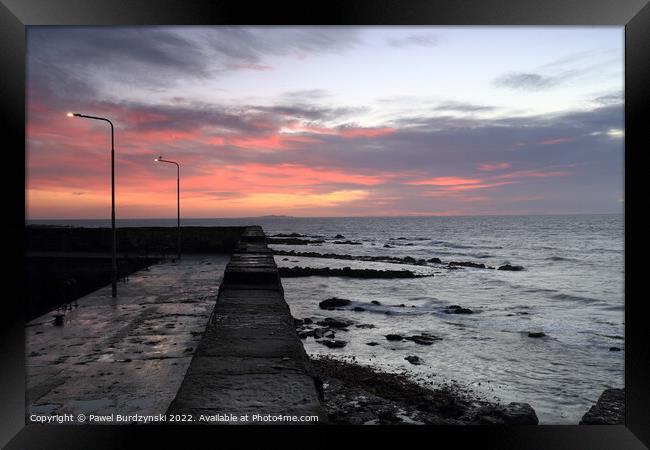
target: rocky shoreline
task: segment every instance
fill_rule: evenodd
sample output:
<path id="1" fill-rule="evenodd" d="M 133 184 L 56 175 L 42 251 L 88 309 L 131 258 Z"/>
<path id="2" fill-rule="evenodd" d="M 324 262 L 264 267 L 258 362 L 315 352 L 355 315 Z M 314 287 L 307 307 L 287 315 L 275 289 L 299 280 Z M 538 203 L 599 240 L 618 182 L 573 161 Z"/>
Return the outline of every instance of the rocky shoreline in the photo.
<path id="1" fill-rule="evenodd" d="M 505 405 L 485 400 L 454 381 L 442 383 L 441 387 L 434 388 L 419 383 L 408 377 L 405 372 L 400 374 L 389 373 L 358 364 L 355 356 L 321 356 L 312 359 L 313 374 L 322 384 L 322 398 L 331 423 L 352 425 L 369 424 L 418 424 L 441 425 L 460 424 L 533 425 L 539 422 L 534 409 L 527 403 L 513 402 Z M 298 337 L 302 340 L 312 337 L 316 342 L 329 348 L 344 348 L 349 343 L 336 335 L 347 332 L 351 328 L 374 328 L 374 325 L 346 319 L 327 317 L 322 320 L 307 318 L 294 318 L 294 324 Z M 625 397 L 623 389 L 606 389 L 597 401 L 582 418 L 579 425 L 602 424 L 624 424 Z M 444 338 L 428 333 L 421 333 L 416 335 L 388 334 L 383 337 L 387 342 L 410 341 L 418 345 L 429 346 Z M 320 302 L 319 307 L 324 310 L 343 310 L 351 307 L 349 300 L 334 297 Z M 403 359 L 416 366 L 424 363 L 417 355 L 406 355 Z M 528 337 L 544 337 L 544 333 L 531 333 Z M 365 345 L 376 346 L 381 342 L 369 341 Z M 450 308 L 455 314 L 461 307 Z M 394 305 L 398 308 L 405 305 Z"/>
<path id="2" fill-rule="evenodd" d="M 621 425 L 625 423 L 625 389 L 605 389 L 597 401 L 581 419 L 580 425 Z"/>
<path id="3" fill-rule="evenodd" d="M 385 256 L 368 256 L 343 254 L 310 252 L 299 252 L 292 250 L 283 250 L 273 249 L 274 255 L 283 256 L 303 257 L 346 260 L 374 262 L 381 262 L 410 265 L 427 266 L 431 264 L 442 265 L 446 268 L 452 270 L 464 268 L 470 268 L 509 271 L 521 271 L 525 270 L 523 266 L 507 264 L 502 265 L 497 268 L 480 263 L 468 261 L 451 261 L 447 263 L 443 262 L 440 258 L 435 257 L 427 259 L 422 258 L 418 259 L 410 256 L 403 257 Z M 274 241 L 269 242 L 274 244 Z"/>
<path id="4" fill-rule="evenodd" d="M 404 375 L 381 372 L 369 367 L 328 357 L 311 359 L 312 373 L 322 381 L 323 389 L 323 405 L 331 423 L 339 425 L 508 425 L 537 425 L 539 421 L 533 408 L 528 403 L 511 403 L 504 405 L 486 401 L 470 391 L 456 384 L 448 383 L 439 387 L 425 387 L 411 380 Z"/>
<path id="5" fill-rule="evenodd" d="M 280 277 L 287 277 L 328 276 L 332 276 L 356 278 L 418 278 L 422 277 L 433 276 L 433 274 L 417 274 L 411 271 L 405 270 L 386 270 L 364 269 L 353 269 L 349 267 L 339 268 L 323 268 L 301 267 L 296 266 L 292 267 L 278 267 Z"/>

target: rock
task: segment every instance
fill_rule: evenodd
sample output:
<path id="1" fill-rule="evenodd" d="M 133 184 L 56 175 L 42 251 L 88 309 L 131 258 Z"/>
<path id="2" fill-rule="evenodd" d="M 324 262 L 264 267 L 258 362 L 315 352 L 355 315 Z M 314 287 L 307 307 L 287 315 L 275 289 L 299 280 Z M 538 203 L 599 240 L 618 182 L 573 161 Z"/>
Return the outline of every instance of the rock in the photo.
<path id="1" fill-rule="evenodd" d="M 581 425 L 617 425 L 624 424 L 625 420 L 625 389 L 616 389 L 610 388 L 603 391 L 596 404 L 591 407 L 588 412 L 584 415 L 579 423 Z"/>
<path id="2" fill-rule="evenodd" d="M 452 305 L 445 308 L 444 312 L 448 314 L 472 314 L 475 312 L 468 308 L 464 308 L 458 305 Z"/>
<path id="3" fill-rule="evenodd" d="M 366 345 L 371 346 L 376 346 L 380 344 L 376 342 L 369 342 L 367 343 L 366 344 Z"/>
<path id="4" fill-rule="evenodd" d="M 547 335 L 543 332 L 529 332 L 528 335 L 528 337 L 535 338 L 539 338 L 544 337 Z"/>
<path id="5" fill-rule="evenodd" d="M 344 240 L 346 241 L 333 241 L 334 244 L 338 244 L 353 245 L 362 245 L 362 243 L 360 242 L 356 242 L 348 240 Z"/>
<path id="6" fill-rule="evenodd" d="M 347 343 L 346 341 L 338 340 L 321 340 L 320 343 L 330 348 L 341 348 L 345 347 Z"/>
<path id="7" fill-rule="evenodd" d="M 396 422 L 402 422 L 403 420 L 394 413 L 396 412 L 389 410 L 382 410 L 378 411 L 377 416 L 380 420 L 380 422 L 384 423 L 389 422 L 387 423 Z"/>
<path id="8" fill-rule="evenodd" d="M 386 244 L 382 247 L 387 248 L 393 248 L 391 245 L 387 244 Z"/>
<path id="9" fill-rule="evenodd" d="M 352 322 L 347 321 L 340 319 L 326 318 L 325 320 L 316 322 L 317 325 L 320 325 L 324 327 L 337 328 L 346 328 L 352 324 Z"/>
<path id="10" fill-rule="evenodd" d="M 320 339 L 324 337 L 324 336 L 327 331 L 327 329 L 321 328 L 320 329 L 316 329 L 311 331 L 310 334 L 311 335 L 316 339 Z"/>
<path id="11" fill-rule="evenodd" d="M 420 345 L 432 345 L 435 341 L 440 340 L 442 340 L 442 338 L 436 336 L 425 334 L 419 334 L 421 335 L 416 335 L 404 338 L 406 340 L 408 340 L 416 343 Z"/>
<path id="12" fill-rule="evenodd" d="M 378 301 L 374 300 L 370 302 L 373 304 L 376 305 L 380 305 L 382 304 Z"/>
<path id="13" fill-rule="evenodd" d="M 434 263 L 441 264 L 442 262 L 439 258 L 435 257 L 427 260 L 430 263 Z"/>
<path id="14" fill-rule="evenodd" d="M 534 410 L 529 404 L 513 402 L 505 406 L 498 405 L 494 406 L 484 406 L 477 409 L 473 415 L 475 423 L 479 424 L 502 425 L 537 425 L 539 421 Z"/>
<path id="15" fill-rule="evenodd" d="M 404 359 L 408 361 L 410 363 L 414 365 L 419 365 L 423 364 L 422 360 L 418 357 L 413 355 L 409 356 L 406 356 Z"/>
<path id="16" fill-rule="evenodd" d="M 304 324 L 311 324 L 313 323 L 312 319 L 308 318 L 304 318 L 303 321 Z"/>
<path id="17" fill-rule="evenodd" d="M 375 325 L 371 324 L 358 324 L 354 326 L 357 328 L 366 329 L 370 329 L 375 328 Z"/>
<path id="18" fill-rule="evenodd" d="M 621 348 L 617 347 L 611 347 L 610 346 L 609 351 L 621 351 Z"/>
<path id="19" fill-rule="evenodd" d="M 359 306 L 355 307 L 352 309 L 356 312 L 361 312 L 366 311 L 365 308 L 361 307 L 357 307 Z"/>
<path id="20" fill-rule="evenodd" d="M 344 236 L 340 234 L 336 234 L 338 235 L 334 236 L 334 239 L 345 239 L 345 236 Z"/>
<path id="21" fill-rule="evenodd" d="M 308 236 L 297 233 L 279 233 L 277 234 L 271 236 L 273 237 L 308 237 Z"/>
<path id="22" fill-rule="evenodd" d="M 387 340 L 392 341 L 400 341 L 404 339 L 401 335 L 395 334 L 389 334 L 385 336 Z"/>
<path id="23" fill-rule="evenodd" d="M 293 266 L 295 267 L 282 267 L 278 268 L 280 277 L 297 277 L 320 276 L 334 276 L 369 279 L 376 278 L 390 279 L 391 278 L 411 278 L 432 277 L 434 274 L 419 274 L 406 270 L 387 270 L 365 269 L 351 269 L 350 267 L 338 268 L 317 268 Z"/>
<path id="24" fill-rule="evenodd" d="M 295 245 L 318 244 L 324 243 L 324 240 L 319 240 L 303 239 L 294 237 L 290 237 L 286 238 L 267 238 L 269 244 L 274 244 Z"/>
<path id="25" fill-rule="evenodd" d="M 350 300 L 338 298 L 334 297 L 335 298 L 330 298 L 320 302 L 318 306 L 322 309 L 332 309 L 338 307 L 346 306 L 350 304 L 351 302 Z"/>
<path id="26" fill-rule="evenodd" d="M 294 321 L 294 325 L 295 327 L 300 326 L 305 322 L 301 319 L 295 318 L 292 320 Z"/>
<path id="27" fill-rule="evenodd" d="M 453 266 L 468 267 L 485 269 L 486 267 L 485 265 L 481 263 L 467 262 L 459 262 L 453 261 L 448 263 L 449 266 Z"/>
<path id="28" fill-rule="evenodd" d="M 508 264 L 507 264 L 500 266 L 497 270 L 517 271 L 521 271 L 525 269 L 524 268 L 523 266 L 515 266 Z"/>

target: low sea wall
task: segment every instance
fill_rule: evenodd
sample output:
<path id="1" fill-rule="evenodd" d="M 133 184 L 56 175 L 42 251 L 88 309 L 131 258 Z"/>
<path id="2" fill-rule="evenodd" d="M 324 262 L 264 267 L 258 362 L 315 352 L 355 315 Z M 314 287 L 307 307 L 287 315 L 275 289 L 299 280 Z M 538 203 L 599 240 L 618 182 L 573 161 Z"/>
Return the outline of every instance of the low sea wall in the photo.
<path id="1" fill-rule="evenodd" d="M 26 248 L 28 252 L 111 252 L 111 228 L 60 227 L 31 225 L 26 227 Z M 177 247 L 177 227 L 121 227 L 116 229 L 117 245 L 117 253 L 122 254 L 157 254 L 166 252 L 173 253 Z M 183 252 L 190 253 L 217 253 L 230 252 L 236 245 L 246 227 L 181 227 L 181 247 Z"/>
<path id="2" fill-rule="evenodd" d="M 295 331 L 293 318 L 285 299 L 277 267 L 260 227 L 248 227 L 242 236 L 226 269 L 213 312 L 178 393 L 168 410 L 168 414 L 191 414 L 195 423 L 224 424 L 325 424 L 327 418 L 321 405 L 322 389 L 319 379 L 311 375 L 309 359 Z"/>

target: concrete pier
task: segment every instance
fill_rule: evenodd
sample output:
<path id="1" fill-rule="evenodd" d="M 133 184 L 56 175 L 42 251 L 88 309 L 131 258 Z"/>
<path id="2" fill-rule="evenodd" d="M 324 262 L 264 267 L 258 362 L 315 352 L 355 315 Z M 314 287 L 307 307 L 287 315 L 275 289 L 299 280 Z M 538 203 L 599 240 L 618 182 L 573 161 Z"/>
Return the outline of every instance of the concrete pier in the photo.
<path id="1" fill-rule="evenodd" d="M 113 299 L 107 286 L 79 299 L 77 307 L 65 312 L 63 325 L 54 324 L 52 313 L 45 314 L 26 325 L 27 424 L 31 415 L 123 415 L 192 414 L 195 423 L 298 424 L 324 423 L 327 419 L 321 407 L 318 383 L 309 373 L 309 360 L 296 333 L 275 262 L 261 227 L 246 227 L 231 256 L 215 254 L 185 254 L 180 262 L 158 264 L 133 274 L 118 285 L 118 297 Z M 218 420 L 226 415 L 231 420 Z M 199 423 L 201 414 L 207 419 Z M 67 239 L 79 239 L 72 234 Z"/>
<path id="2" fill-rule="evenodd" d="M 215 308 L 178 393 L 167 412 L 175 414 L 189 414 L 194 417 L 217 418 L 215 423 L 228 424 L 304 424 L 324 423 L 326 419 L 318 392 L 318 383 L 309 373 L 309 360 L 295 331 L 292 317 L 285 301 L 277 267 L 265 241 L 264 232 L 258 227 L 249 227 L 244 233 L 225 271 Z"/>
<path id="3" fill-rule="evenodd" d="M 184 255 L 182 262 L 159 264 L 131 275 L 128 281 L 119 283 L 117 299 L 111 298 L 111 287 L 107 286 L 78 300 L 78 307 L 66 312 L 63 325 L 54 325 L 51 312 L 28 323 L 26 327 L 27 423 L 31 414 L 163 414 L 178 390 L 209 318 L 218 292 L 218 283 L 229 259 L 228 255 Z"/>

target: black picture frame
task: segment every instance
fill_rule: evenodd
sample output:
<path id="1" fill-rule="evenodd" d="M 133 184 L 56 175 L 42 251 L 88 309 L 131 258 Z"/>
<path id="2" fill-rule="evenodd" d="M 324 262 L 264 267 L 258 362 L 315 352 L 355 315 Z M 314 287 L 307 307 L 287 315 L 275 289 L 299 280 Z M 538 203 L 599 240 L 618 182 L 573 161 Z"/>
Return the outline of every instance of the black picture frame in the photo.
<path id="1" fill-rule="evenodd" d="M 139 440 L 152 447 L 156 441 L 166 446 L 186 446 L 200 438 L 207 438 L 210 445 L 244 444 L 250 438 L 262 438 L 279 445 L 322 446 L 346 445 L 351 437 L 364 439 L 366 447 L 380 442 L 390 445 L 429 445 L 458 448 L 541 449 L 545 448 L 590 449 L 640 449 L 650 445 L 650 354 L 643 307 L 648 295 L 637 295 L 642 267 L 633 263 L 641 250 L 634 240 L 639 238 L 640 225 L 632 221 L 632 209 L 643 205 L 634 199 L 635 185 L 642 177 L 639 159 L 644 151 L 644 118 L 649 109 L 650 51 L 650 7 L 647 0 L 474 0 L 470 1 L 452 0 L 332 0 L 325 2 L 296 4 L 292 3 L 198 0 L 0 0 L 0 100 L 2 116 L 4 231 L 6 269 L 2 307 L 0 311 L 0 368 L 0 444 L 12 449 L 39 448 L 125 448 Z M 626 352 L 625 361 L 626 421 L 624 426 L 420 427 L 257 427 L 253 434 L 248 427 L 95 426 L 29 425 L 24 424 L 25 390 L 23 301 L 21 292 L 24 280 L 25 170 L 25 27 L 32 25 L 197 25 L 201 24 L 354 25 L 625 25 L 625 324 Z"/>

